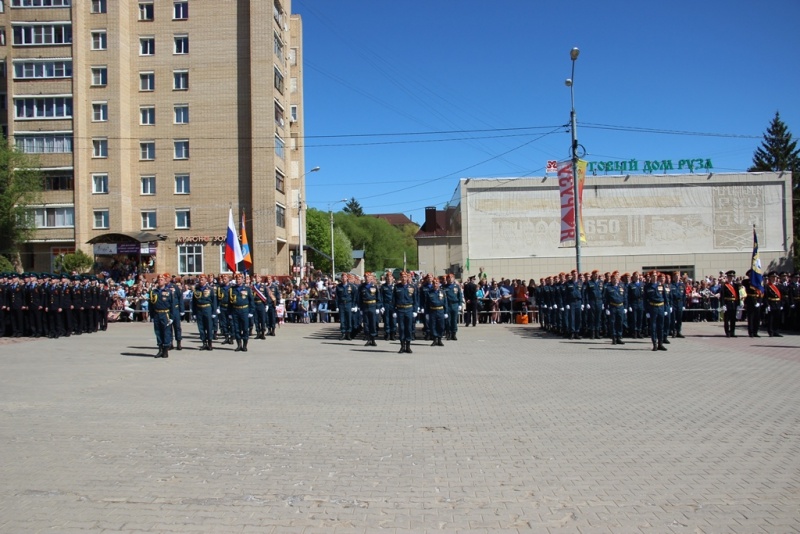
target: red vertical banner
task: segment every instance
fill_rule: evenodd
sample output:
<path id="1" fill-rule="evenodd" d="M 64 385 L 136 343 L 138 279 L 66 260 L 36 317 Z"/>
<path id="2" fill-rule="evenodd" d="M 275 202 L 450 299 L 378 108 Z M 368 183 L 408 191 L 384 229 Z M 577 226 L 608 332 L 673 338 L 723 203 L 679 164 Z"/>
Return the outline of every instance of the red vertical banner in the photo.
<path id="1" fill-rule="evenodd" d="M 572 166 L 572 160 L 558 162 L 558 175 L 560 195 L 561 215 L 561 225 L 560 242 L 571 241 L 575 239 L 575 227 L 574 176 Z"/>

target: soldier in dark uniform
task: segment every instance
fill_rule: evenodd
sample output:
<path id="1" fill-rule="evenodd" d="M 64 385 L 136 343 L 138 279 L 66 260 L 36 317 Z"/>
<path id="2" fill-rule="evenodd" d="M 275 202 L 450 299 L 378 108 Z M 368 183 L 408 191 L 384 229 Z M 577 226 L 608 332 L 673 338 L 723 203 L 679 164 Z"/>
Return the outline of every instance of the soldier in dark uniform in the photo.
<path id="1" fill-rule="evenodd" d="M 22 337 L 25 329 L 24 314 L 27 308 L 24 284 L 21 281 L 18 274 L 15 272 L 11 274 L 8 290 L 7 303 L 7 307 L 9 311 L 11 320 L 11 335 L 14 337 Z"/>
<path id="2" fill-rule="evenodd" d="M 570 339 L 581 339 L 580 333 L 581 325 L 582 286 L 577 271 L 573 270 L 570 274 L 570 278 L 564 283 L 564 303 L 566 322 L 566 336 Z"/>
<path id="3" fill-rule="evenodd" d="M 108 323 L 108 311 L 111 305 L 111 296 L 108 278 L 104 278 L 99 287 L 99 329 L 106 332 Z"/>
<path id="4" fill-rule="evenodd" d="M 255 311 L 253 320 L 256 333 L 256 339 L 266 340 L 267 316 L 267 305 L 268 299 L 267 294 L 267 280 L 264 276 L 260 282 L 254 282 L 252 285 L 254 295 Z"/>
<path id="5" fill-rule="evenodd" d="M 445 293 L 446 299 L 446 309 L 447 318 L 445 322 L 445 329 L 447 340 L 457 341 L 458 319 L 459 313 L 461 312 L 463 304 L 463 293 L 460 286 L 456 281 L 452 273 L 447 276 L 445 283 L 442 287 Z"/>
<path id="6" fill-rule="evenodd" d="M 444 322 L 447 317 L 445 310 L 446 304 L 446 297 L 439 278 L 434 277 L 433 282 L 432 289 L 428 291 L 425 299 L 426 305 L 425 309 L 426 317 L 429 317 L 430 336 L 433 341 L 431 346 L 443 346 L 442 338 L 444 327 Z"/>
<path id="7" fill-rule="evenodd" d="M 235 273 L 235 284 L 228 289 L 228 318 L 232 323 L 233 334 L 236 341 L 237 347 L 234 351 L 240 351 L 247 352 L 248 348 L 249 334 L 249 321 L 253 318 L 254 307 L 253 294 L 251 288 L 244 283 L 244 277 L 243 273 Z"/>
<path id="8" fill-rule="evenodd" d="M 726 337 L 736 337 L 735 331 L 736 325 L 736 313 L 740 303 L 739 287 L 735 282 L 735 271 L 731 270 L 726 273 L 720 289 L 721 297 L 724 310 L 723 316 L 724 322 L 724 329 Z"/>
<path id="9" fill-rule="evenodd" d="M 359 306 L 363 317 L 366 340 L 366 346 L 377 346 L 376 340 L 377 336 L 377 326 L 379 311 L 383 307 L 378 288 L 375 282 L 375 276 L 371 273 L 366 273 L 364 283 L 359 286 L 358 299 Z"/>
<path id="10" fill-rule="evenodd" d="M 28 303 L 29 309 L 29 332 L 30 336 L 38 338 L 45 334 L 44 318 L 46 302 L 45 295 L 45 289 L 43 285 L 44 279 L 39 279 L 38 273 L 30 273 L 29 280 Z"/>
<path id="11" fill-rule="evenodd" d="M 221 344 L 233 344 L 232 325 L 231 319 L 228 312 L 229 301 L 230 277 L 226 274 L 221 274 L 217 290 L 217 302 L 218 304 L 217 315 L 219 322 L 220 333 L 223 337 Z"/>
<path id="12" fill-rule="evenodd" d="M 468 277 L 468 281 L 464 286 L 463 290 L 465 302 L 465 316 L 464 314 L 465 327 L 472 326 L 476 326 L 478 321 L 478 314 L 480 307 L 480 303 L 477 297 L 478 286 L 475 282 L 475 275 Z"/>
<path id="13" fill-rule="evenodd" d="M 384 328 L 384 340 L 389 340 L 394 341 L 396 337 L 397 325 L 396 317 L 393 300 L 393 296 L 395 284 L 391 272 L 386 272 L 384 278 L 384 282 L 379 288 L 379 299 L 382 303 L 381 308 L 381 314 L 383 318 Z"/>
<path id="14" fill-rule="evenodd" d="M 277 280 L 270 276 L 265 289 L 266 291 L 265 296 L 267 297 L 266 310 L 266 321 L 267 335 L 274 337 L 277 324 L 277 307 L 280 301 L 280 286 Z"/>
<path id="15" fill-rule="evenodd" d="M 599 270 L 593 270 L 588 281 L 583 285 L 584 305 L 584 322 L 586 326 L 587 335 L 592 339 L 599 339 L 604 301 L 603 289 L 603 285 L 599 278 Z"/>
<path id="16" fill-rule="evenodd" d="M 149 305 L 149 311 L 152 317 L 154 329 L 159 350 L 154 358 L 168 358 L 170 347 L 172 343 L 171 314 L 174 307 L 174 294 L 167 286 L 169 278 L 169 274 L 160 274 L 157 280 L 157 287 L 153 288 L 148 295 Z"/>
<path id="17" fill-rule="evenodd" d="M 612 344 L 625 344 L 622 340 L 623 330 L 623 323 L 627 309 L 627 288 L 619 280 L 619 274 L 616 270 L 611 276 L 610 282 L 603 287 L 603 303 L 605 307 L 605 313 L 609 318 L 609 322 Z"/>
<path id="18" fill-rule="evenodd" d="M 651 273 L 651 282 L 645 287 L 646 311 L 646 315 L 650 320 L 650 326 L 651 340 L 653 344 L 653 351 L 660 350 L 664 351 L 668 350 L 664 346 L 664 325 L 668 315 L 666 308 L 666 302 L 669 297 L 665 283 L 665 277 L 663 273 Z"/>
<path id="19" fill-rule="evenodd" d="M 781 308 L 782 296 L 778 284 L 778 273 L 774 271 L 769 273 L 768 280 L 764 287 L 765 319 L 769 337 L 782 337 L 778 330 L 781 318 Z"/>
<path id="20" fill-rule="evenodd" d="M 684 338 L 682 331 L 683 314 L 686 306 L 686 287 L 680 275 L 680 271 L 675 271 L 673 274 L 671 290 L 672 304 L 672 337 L 677 338 Z"/>
<path id="21" fill-rule="evenodd" d="M 193 315 L 195 316 L 200 339 L 202 343 L 200 350 L 213 350 L 213 320 L 216 315 L 216 311 L 218 307 L 217 298 L 217 294 L 214 287 L 208 284 L 208 278 L 205 274 L 201 274 L 192 294 L 191 309 Z"/>
<path id="22" fill-rule="evenodd" d="M 180 280 L 173 276 L 168 284 L 168 289 L 173 293 L 173 308 L 170 315 L 171 323 L 171 328 L 173 332 L 173 338 L 175 342 L 175 348 L 178 350 L 182 350 L 182 327 L 181 323 L 183 315 L 183 297 L 180 285 Z"/>
<path id="23" fill-rule="evenodd" d="M 6 320 L 8 312 L 7 292 L 8 284 L 8 274 L 0 271 L 0 338 L 6 336 Z"/>
<path id="24" fill-rule="evenodd" d="M 754 286 L 752 282 L 752 270 L 748 270 L 742 284 L 745 289 L 745 299 L 744 303 L 748 326 L 748 333 L 749 337 L 760 337 L 758 333 L 760 326 L 762 313 L 761 310 L 763 294 L 760 289 Z"/>
<path id="25" fill-rule="evenodd" d="M 401 343 L 401 348 L 399 353 L 412 353 L 411 344 L 415 322 L 417 315 L 416 311 L 419 305 L 418 300 L 418 291 L 414 284 L 410 282 L 410 275 L 406 272 L 402 272 L 400 281 L 394 286 L 393 299 L 393 305 L 397 315 L 398 336 Z"/>
<path id="26" fill-rule="evenodd" d="M 800 273 L 795 273 L 793 276 L 793 280 L 790 286 L 790 311 L 791 309 L 790 319 L 791 327 L 796 331 L 800 331 Z"/>
<path id="27" fill-rule="evenodd" d="M 335 288 L 337 307 L 339 311 L 340 329 L 340 340 L 351 340 L 353 335 L 352 330 L 352 316 L 355 299 L 355 293 L 352 286 L 348 281 L 348 273 L 342 273 L 340 282 Z"/>

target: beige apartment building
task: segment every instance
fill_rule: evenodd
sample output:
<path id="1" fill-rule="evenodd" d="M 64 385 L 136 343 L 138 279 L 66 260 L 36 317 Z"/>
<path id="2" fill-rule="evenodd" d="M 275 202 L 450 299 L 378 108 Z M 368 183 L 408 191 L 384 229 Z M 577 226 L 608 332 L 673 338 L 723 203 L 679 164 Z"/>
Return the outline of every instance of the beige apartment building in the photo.
<path id="1" fill-rule="evenodd" d="M 21 252 L 25 269 L 49 271 L 58 255 L 82 249 L 104 266 L 122 262 L 141 262 L 154 271 L 185 275 L 228 270 L 221 259 L 230 208 L 238 226 L 244 212 L 255 273 L 289 274 L 300 242 L 300 202 L 304 195 L 303 110 L 302 21 L 291 13 L 291 0 L 1 0 L 0 5 L 0 52 L 5 60 L 0 79 L 3 105 L 2 128 L 10 142 L 38 159 L 45 181 L 41 204 L 33 207 L 36 234 Z"/>

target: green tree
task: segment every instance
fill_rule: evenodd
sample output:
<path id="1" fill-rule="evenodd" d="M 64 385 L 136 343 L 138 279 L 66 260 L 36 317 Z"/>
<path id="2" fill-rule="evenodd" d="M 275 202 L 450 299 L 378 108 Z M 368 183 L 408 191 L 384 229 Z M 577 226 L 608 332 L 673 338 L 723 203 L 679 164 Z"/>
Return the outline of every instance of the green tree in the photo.
<path id="1" fill-rule="evenodd" d="M 14 268 L 11 262 L 4 256 L 0 255 L 0 272 L 10 272 L 14 270 Z"/>
<path id="2" fill-rule="evenodd" d="M 94 266 L 94 259 L 81 250 L 77 250 L 75 253 L 59 256 L 55 261 L 55 267 L 57 271 L 62 272 L 72 273 L 73 271 L 79 273 L 86 273 Z"/>
<path id="3" fill-rule="evenodd" d="M 402 268 L 405 254 L 407 268 L 414 268 L 416 264 L 416 243 L 410 243 L 408 237 L 402 229 L 396 228 L 383 219 L 342 214 L 340 223 L 341 227 L 350 239 L 354 249 L 365 251 L 365 270 L 380 273 L 387 268 Z"/>
<path id="4" fill-rule="evenodd" d="M 362 206 L 360 204 L 353 196 L 350 201 L 347 202 L 343 209 L 344 212 L 355 216 L 360 217 L 364 215 Z"/>
<path id="5" fill-rule="evenodd" d="M 19 248 L 21 244 L 30 238 L 34 229 L 34 219 L 27 210 L 27 206 L 38 201 L 42 187 L 42 176 L 38 168 L 38 162 L 33 158 L 9 146 L 7 140 L 3 139 L 0 142 L 0 254 L 5 255 L 13 264 L 19 264 Z"/>
<path id="6" fill-rule="evenodd" d="M 306 211 L 306 225 L 307 243 L 324 254 L 330 257 L 331 239 L 329 213 L 311 208 Z M 348 271 L 352 268 L 353 263 L 352 254 L 352 246 L 348 237 L 337 225 L 336 221 L 343 214 L 334 214 L 334 233 L 335 265 L 337 272 Z M 313 259 L 314 267 L 325 273 L 331 273 L 331 263 L 329 259 L 317 253 L 312 251 L 309 257 Z"/>
<path id="7" fill-rule="evenodd" d="M 798 196 L 798 189 L 800 182 L 800 151 L 797 147 L 797 141 L 792 139 L 792 135 L 787 126 L 780 118 L 779 111 L 775 115 L 763 137 L 762 145 L 756 149 L 753 158 L 753 165 L 747 171 L 752 172 L 766 171 L 781 172 L 792 172 L 792 202 L 794 242 L 792 248 L 793 259 L 795 270 L 800 269 L 800 200 Z"/>

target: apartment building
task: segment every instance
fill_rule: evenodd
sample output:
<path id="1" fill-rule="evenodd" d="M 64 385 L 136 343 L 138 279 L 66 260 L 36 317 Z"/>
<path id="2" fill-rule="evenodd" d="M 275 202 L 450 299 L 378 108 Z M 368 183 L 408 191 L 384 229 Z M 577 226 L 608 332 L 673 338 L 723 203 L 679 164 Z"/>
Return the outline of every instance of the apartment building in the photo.
<path id="1" fill-rule="evenodd" d="M 82 249 L 104 266 L 117 262 L 141 262 L 154 271 L 187 274 L 226 271 L 222 252 L 230 208 L 238 224 L 244 212 L 255 273 L 290 273 L 300 240 L 300 200 L 304 197 L 303 112 L 302 53 L 302 21 L 291 13 L 291 0 L 1 0 L 0 5 L 0 57 L 4 58 L 0 80 L 2 133 L 22 151 L 36 156 L 45 179 L 41 205 L 31 207 L 37 231 L 21 251 L 25 269 L 49 271 L 58 255 Z"/>

